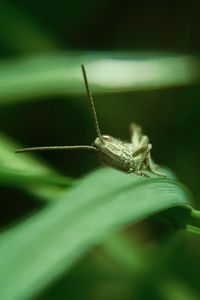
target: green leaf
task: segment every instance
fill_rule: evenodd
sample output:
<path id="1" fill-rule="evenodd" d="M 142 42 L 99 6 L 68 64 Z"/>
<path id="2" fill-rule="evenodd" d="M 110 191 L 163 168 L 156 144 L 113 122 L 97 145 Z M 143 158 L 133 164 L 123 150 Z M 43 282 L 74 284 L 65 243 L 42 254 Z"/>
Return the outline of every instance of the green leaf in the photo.
<path id="1" fill-rule="evenodd" d="M 85 90 L 80 67 L 81 64 L 85 64 L 92 89 L 95 93 L 118 92 L 139 90 L 178 86 L 191 84 L 200 80 L 199 65 L 199 59 L 195 56 L 139 53 L 113 52 L 107 52 L 103 53 L 97 52 L 68 52 L 70 51 L 52 55 L 44 55 L 32 56 L 6 63 L 2 63 L 0 69 L 0 104 L 6 104 L 12 101 L 30 101 L 31 98 L 39 96 L 43 96 L 55 94 L 65 94 L 70 95 L 85 94 Z"/>
<path id="2" fill-rule="evenodd" d="M 128 174 L 109 168 L 102 168 L 91 173 L 80 180 L 74 185 L 59 199 L 50 203 L 47 207 L 14 228 L 3 233 L 0 238 L 0 271 L 2 275 L 0 281 L 1 298 L 5 300 L 29 299 L 64 272 L 67 272 L 78 259 L 95 246 L 103 242 L 109 234 L 120 230 L 129 224 L 133 224 L 156 213 L 167 210 L 168 216 L 170 215 L 169 208 L 176 208 L 177 219 L 183 210 L 191 215 L 191 221 L 193 218 L 191 214 L 192 210 L 190 203 L 190 194 L 186 188 L 175 180 L 171 179 L 153 177 L 150 179 L 141 178 L 133 174 Z M 173 212 L 172 216 L 175 222 L 176 218 Z"/>
<path id="3" fill-rule="evenodd" d="M 176 225 L 196 234 L 199 234 L 200 236 L 200 211 L 195 210 L 193 209 L 192 211 L 183 209 L 179 209 L 179 213 L 177 213 L 177 208 L 175 208 L 170 211 L 170 216 L 167 217 L 173 220 L 171 221 L 176 223 Z"/>
<path id="4" fill-rule="evenodd" d="M 56 49 L 57 39 L 53 38 L 51 34 L 46 29 L 42 28 L 42 24 L 38 24 L 38 19 L 33 17 L 33 15 L 24 10 L 23 5 L 17 4 L 19 5 L 12 4 L 7 1 L 1 0 L 0 5 L 0 35 L 1 43 L 5 44 L 11 51 L 11 49 L 20 53 L 26 53 L 30 52 L 54 50 Z"/>
<path id="5" fill-rule="evenodd" d="M 0 185 L 6 186 L 10 186 L 19 187 L 35 195 L 49 200 L 56 195 L 63 191 L 63 188 L 68 186 L 72 181 L 72 179 L 65 177 L 61 175 L 46 164 L 40 159 L 35 158 L 29 154 L 23 153 L 17 154 L 14 150 L 21 148 L 14 141 L 6 136 L 2 133 L 0 133 Z"/>

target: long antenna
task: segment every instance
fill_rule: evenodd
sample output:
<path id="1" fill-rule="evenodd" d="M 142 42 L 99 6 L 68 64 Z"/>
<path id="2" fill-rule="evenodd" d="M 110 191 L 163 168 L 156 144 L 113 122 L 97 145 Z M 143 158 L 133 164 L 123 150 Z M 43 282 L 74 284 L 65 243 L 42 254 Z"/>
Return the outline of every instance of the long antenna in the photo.
<path id="1" fill-rule="evenodd" d="M 93 98 L 92 94 L 90 90 L 88 81 L 85 68 L 84 65 L 81 65 L 82 73 L 83 73 L 84 81 L 87 92 L 90 105 L 91 108 L 94 121 L 97 135 L 101 140 L 102 138 L 102 137 L 99 127 L 97 116 L 95 109 Z"/>
<path id="2" fill-rule="evenodd" d="M 36 151 L 57 150 L 88 150 L 94 151 L 98 150 L 96 148 L 92 146 L 82 145 L 78 145 L 74 146 L 51 146 L 35 147 L 25 148 L 19 149 L 14 152 L 18 153 L 21 152 Z"/>
<path id="3" fill-rule="evenodd" d="M 97 151 L 96 147 L 84 145 L 76 145 L 74 146 L 50 146 L 34 147 L 19 149 L 14 152 L 20 153 L 18 152 L 41 151 L 62 150 L 84 150 Z M 85 69 L 83 65 L 81 65 L 85 85 L 87 92 L 92 113 L 94 120 L 97 135 L 101 140 L 102 138 L 102 136 L 99 127 L 93 99 L 91 91 L 90 91 L 86 73 Z"/>

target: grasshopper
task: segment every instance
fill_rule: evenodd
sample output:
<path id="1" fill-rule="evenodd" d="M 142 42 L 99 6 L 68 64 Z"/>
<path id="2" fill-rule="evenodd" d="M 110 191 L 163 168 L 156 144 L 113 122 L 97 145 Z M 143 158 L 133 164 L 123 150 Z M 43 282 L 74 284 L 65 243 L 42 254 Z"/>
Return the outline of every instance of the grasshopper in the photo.
<path id="1" fill-rule="evenodd" d="M 92 94 L 89 85 L 84 65 L 81 65 L 83 76 L 84 81 L 93 118 L 96 132 L 97 136 L 95 140 L 91 146 L 87 145 L 61 146 L 49 146 L 37 147 L 25 148 L 16 150 L 16 152 L 38 151 L 55 150 L 87 150 L 96 153 L 100 160 L 106 164 L 120 170 L 128 173 L 132 172 L 139 176 L 149 177 L 150 176 L 144 172 L 148 171 L 156 175 L 165 177 L 165 174 L 159 172 L 157 167 L 152 160 L 150 152 L 153 146 L 149 142 L 149 138 L 145 135 L 142 134 L 142 130 L 140 126 L 134 123 L 130 125 L 131 138 L 131 142 L 129 143 L 113 137 L 109 135 L 102 135 L 100 130 Z"/>

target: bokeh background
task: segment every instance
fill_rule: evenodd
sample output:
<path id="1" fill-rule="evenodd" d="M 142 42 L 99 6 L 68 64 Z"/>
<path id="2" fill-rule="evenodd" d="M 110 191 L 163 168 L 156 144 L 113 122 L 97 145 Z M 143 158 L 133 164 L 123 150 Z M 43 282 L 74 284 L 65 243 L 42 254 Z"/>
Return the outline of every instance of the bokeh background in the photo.
<path id="1" fill-rule="evenodd" d="M 44 59 L 52 56 L 73 58 L 73 63 L 79 69 L 82 54 L 104 57 L 118 54 L 133 60 L 138 57 L 144 62 L 150 57 L 157 59 L 164 57 L 175 57 L 173 63 L 175 67 L 180 58 L 188 58 L 192 63 L 188 65 L 185 72 L 186 80 L 179 84 L 160 84 L 154 87 L 122 89 L 114 92 L 96 90 L 88 70 L 88 75 L 93 92 L 100 125 L 103 132 L 125 139 L 129 138 L 128 124 L 133 121 L 141 124 L 146 134 L 150 136 L 153 147 L 152 154 L 156 162 L 172 169 L 193 194 L 196 208 L 200 207 L 199 174 L 200 161 L 199 157 L 200 141 L 199 113 L 200 109 L 199 58 L 200 45 L 199 34 L 200 23 L 199 19 L 200 3 L 193 1 L 160 2 L 156 1 L 145 2 L 131 1 L 60 1 L 53 2 L 45 1 L 4 1 L 0 0 L 0 78 L 4 78 L 7 71 L 16 75 L 20 70 L 19 64 L 25 60 L 34 60 L 36 56 Z M 153 256 L 165 257 L 163 264 L 161 259 L 156 271 L 154 266 L 148 276 L 136 270 L 135 274 L 127 272 L 109 254 L 109 250 L 98 248 L 75 267 L 72 271 L 46 290 L 39 299 L 166 299 L 199 299 L 200 295 L 199 279 L 200 255 L 200 244 L 198 238 L 181 233 L 169 237 L 169 229 L 153 219 L 142 223 L 135 227 L 129 229 L 129 233 L 142 249 L 148 250 Z M 19 104 L 15 99 L 15 88 L 10 85 L 12 94 L 1 92 L 0 121 L 0 129 L 3 134 L 8 136 L 23 146 L 46 145 L 60 145 L 91 144 L 96 136 L 83 84 L 77 94 L 64 89 L 60 91 L 28 93 Z M 44 204 L 20 189 L 0 185 L 1 199 L 7 199 L 0 202 L 0 222 L 2 230 L 41 208 Z M 89 153 L 75 152 L 49 152 L 36 154 L 65 175 L 78 178 L 99 165 L 99 161 Z M 176 77 L 172 70 L 168 77 Z M 87 60 L 82 62 L 87 67 Z"/>

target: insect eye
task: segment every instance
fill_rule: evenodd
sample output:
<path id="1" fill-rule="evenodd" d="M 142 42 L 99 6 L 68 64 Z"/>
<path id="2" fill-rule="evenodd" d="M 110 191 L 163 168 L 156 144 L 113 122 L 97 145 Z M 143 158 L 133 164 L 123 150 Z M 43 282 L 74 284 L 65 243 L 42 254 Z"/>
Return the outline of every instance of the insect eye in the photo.
<path id="1" fill-rule="evenodd" d="M 106 135 L 103 135 L 103 139 L 108 140 L 110 139 L 110 136 Z"/>

